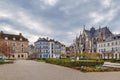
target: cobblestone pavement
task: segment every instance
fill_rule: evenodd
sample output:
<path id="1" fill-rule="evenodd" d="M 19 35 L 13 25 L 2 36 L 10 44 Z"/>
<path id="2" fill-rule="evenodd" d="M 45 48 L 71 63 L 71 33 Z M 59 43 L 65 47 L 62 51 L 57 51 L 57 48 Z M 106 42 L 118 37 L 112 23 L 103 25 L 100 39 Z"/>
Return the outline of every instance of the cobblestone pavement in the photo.
<path id="1" fill-rule="evenodd" d="M 0 65 L 0 80 L 120 80 L 120 72 L 103 72 L 87 73 L 83 73 L 77 70 L 72 69 L 68 68 L 55 65 L 48 64 L 43 62 L 37 62 L 29 60 L 18 60 L 17 62 L 16 60 L 14 64 L 10 64 Z"/>

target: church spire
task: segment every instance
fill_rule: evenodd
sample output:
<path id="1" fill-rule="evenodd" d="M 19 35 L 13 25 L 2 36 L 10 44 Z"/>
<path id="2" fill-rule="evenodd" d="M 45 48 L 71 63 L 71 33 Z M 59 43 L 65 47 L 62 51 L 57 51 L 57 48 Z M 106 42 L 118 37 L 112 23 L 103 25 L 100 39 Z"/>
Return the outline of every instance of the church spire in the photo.
<path id="1" fill-rule="evenodd" d="M 99 33 L 101 30 L 101 26 L 99 24 Z"/>
<path id="2" fill-rule="evenodd" d="M 83 25 L 83 31 L 85 31 L 85 25 Z"/>
<path id="3" fill-rule="evenodd" d="M 85 25 L 83 25 L 83 30 L 85 30 Z"/>
<path id="4" fill-rule="evenodd" d="M 80 34 L 81 36 L 81 32 L 80 30 Z"/>

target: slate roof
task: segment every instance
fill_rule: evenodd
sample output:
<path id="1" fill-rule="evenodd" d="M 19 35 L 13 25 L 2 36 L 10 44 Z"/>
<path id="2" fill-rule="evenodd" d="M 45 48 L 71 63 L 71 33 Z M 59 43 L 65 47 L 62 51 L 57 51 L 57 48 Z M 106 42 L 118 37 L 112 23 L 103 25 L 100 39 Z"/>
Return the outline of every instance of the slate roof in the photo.
<path id="1" fill-rule="evenodd" d="M 85 30 L 85 31 L 89 37 L 92 37 L 93 36 L 91 32 L 89 30 Z"/>
<path id="2" fill-rule="evenodd" d="M 109 37 L 105 39 L 105 41 L 109 41 L 113 40 L 120 39 L 120 34 L 116 34 L 118 35 L 114 35 Z"/>
<path id="3" fill-rule="evenodd" d="M 8 40 L 13 40 L 14 37 L 16 41 L 20 41 L 21 38 L 22 40 L 23 41 L 28 41 L 28 39 L 23 36 L 22 36 L 21 32 L 19 35 L 9 34 L 3 33 L 3 31 L 1 31 L 0 34 L 0 39 L 5 39 L 7 36 Z"/>
<path id="4" fill-rule="evenodd" d="M 110 30 L 109 31 L 108 27 L 98 28 L 100 29 L 95 30 L 95 28 L 93 27 L 89 30 L 85 30 L 85 31 L 89 37 L 97 37 L 99 34 L 100 31 L 102 34 L 112 34 Z"/>
<path id="5" fill-rule="evenodd" d="M 45 38 L 40 38 L 35 42 L 49 42 L 49 40 Z"/>

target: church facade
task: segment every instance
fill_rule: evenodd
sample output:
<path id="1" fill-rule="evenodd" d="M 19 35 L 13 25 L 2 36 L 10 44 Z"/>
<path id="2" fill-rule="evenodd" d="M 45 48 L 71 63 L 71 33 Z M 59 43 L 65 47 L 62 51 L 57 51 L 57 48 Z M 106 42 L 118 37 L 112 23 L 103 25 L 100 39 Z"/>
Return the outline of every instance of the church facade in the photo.
<path id="1" fill-rule="evenodd" d="M 113 35 L 111 31 L 110 31 L 108 27 L 102 27 L 104 28 L 99 27 L 99 29 L 95 29 L 93 26 L 90 30 L 85 29 L 85 25 L 81 34 L 81 31 L 79 37 L 76 37 L 75 42 L 75 53 L 91 52 L 97 52 L 97 42 L 99 42 L 103 41 L 110 36 L 112 36 Z"/>

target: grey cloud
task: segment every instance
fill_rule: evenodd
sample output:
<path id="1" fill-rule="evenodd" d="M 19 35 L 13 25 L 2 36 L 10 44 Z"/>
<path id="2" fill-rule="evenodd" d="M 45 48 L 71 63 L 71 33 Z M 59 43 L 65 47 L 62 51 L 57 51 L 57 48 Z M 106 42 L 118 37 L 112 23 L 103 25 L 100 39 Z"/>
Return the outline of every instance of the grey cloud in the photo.
<path id="1" fill-rule="evenodd" d="M 29 38 L 30 39 L 31 39 L 29 35 L 36 36 L 34 37 L 44 36 L 48 36 L 56 39 L 67 44 L 71 44 L 77 35 L 79 34 L 83 27 L 83 25 L 86 25 L 87 30 L 88 29 L 92 26 L 98 28 L 99 25 L 104 26 L 108 25 L 112 31 L 116 31 L 119 32 L 119 22 L 120 18 L 119 16 L 120 12 L 120 8 L 119 7 L 120 1 L 118 0 L 111 0 L 111 3 L 105 3 L 106 5 L 103 4 L 103 0 L 56 0 L 58 1 L 54 4 L 56 5 L 45 4 L 44 0 L 1 0 L 0 3 L 0 10 L 1 8 L 0 17 L 0 24 L 7 24 L 11 26 L 11 29 L 13 29 L 17 31 L 25 33 Z M 29 41 L 37 41 L 33 39 Z M 21 13 L 23 14 L 18 14 Z M 96 13 L 95 15 L 93 14 Z M 107 4 L 107 8 L 106 6 Z"/>

